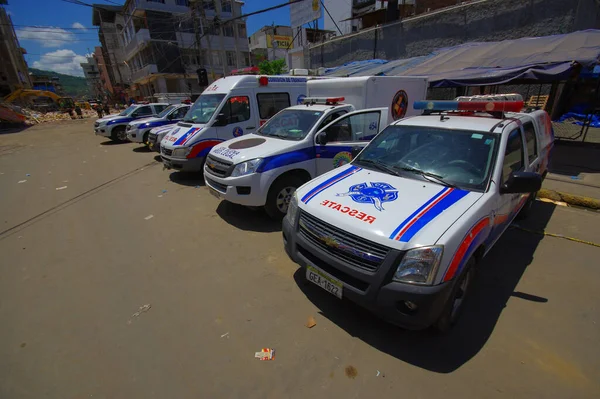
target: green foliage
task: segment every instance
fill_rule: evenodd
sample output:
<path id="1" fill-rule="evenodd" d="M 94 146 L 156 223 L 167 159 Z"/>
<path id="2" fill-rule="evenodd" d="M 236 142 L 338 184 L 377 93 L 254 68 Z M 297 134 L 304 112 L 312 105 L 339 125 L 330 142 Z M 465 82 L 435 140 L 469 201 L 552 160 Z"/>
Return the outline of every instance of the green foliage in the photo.
<path id="1" fill-rule="evenodd" d="M 59 82 L 62 86 L 66 96 L 75 97 L 87 97 L 90 95 L 89 88 L 86 81 L 84 77 L 79 77 L 63 74 L 51 71 L 41 70 L 33 68 L 29 68 L 29 71 L 34 74 L 45 75 L 53 77 L 55 76 L 59 78 Z"/>
<path id="2" fill-rule="evenodd" d="M 277 60 L 269 61 L 265 61 L 261 62 L 258 66 L 261 74 L 270 75 L 277 75 L 282 74 L 286 72 L 286 62 L 282 58 Z"/>

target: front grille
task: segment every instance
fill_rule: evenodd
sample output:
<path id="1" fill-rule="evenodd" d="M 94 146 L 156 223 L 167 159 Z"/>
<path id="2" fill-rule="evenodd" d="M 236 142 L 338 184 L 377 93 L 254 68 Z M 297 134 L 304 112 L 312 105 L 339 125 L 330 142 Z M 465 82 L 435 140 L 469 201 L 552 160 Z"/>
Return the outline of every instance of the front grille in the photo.
<path id="1" fill-rule="evenodd" d="M 161 149 L 162 153 L 163 154 L 169 156 L 171 156 L 173 152 L 173 150 L 162 147 Z"/>
<path id="2" fill-rule="evenodd" d="M 94 127 L 99 127 L 100 123 L 99 122 L 95 122 L 94 125 Z"/>
<path id="3" fill-rule="evenodd" d="M 382 264 L 389 251 L 387 247 L 362 238 L 338 228 L 304 212 L 301 212 L 299 223 L 300 228 L 299 233 L 304 239 L 323 250 L 344 263 L 350 264 L 358 268 L 373 272 Z"/>
<path id="4" fill-rule="evenodd" d="M 222 184 L 215 181 L 205 176 L 205 179 L 208 184 L 215 189 L 223 193 L 226 193 L 227 189 L 227 185 Z"/>
<path id="5" fill-rule="evenodd" d="M 209 172 L 216 176 L 223 177 L 229 177 L 231 174 L 233 162 L 223 161 L 213 156 L 209 155 L 207 157 L 206 164 Z"/>

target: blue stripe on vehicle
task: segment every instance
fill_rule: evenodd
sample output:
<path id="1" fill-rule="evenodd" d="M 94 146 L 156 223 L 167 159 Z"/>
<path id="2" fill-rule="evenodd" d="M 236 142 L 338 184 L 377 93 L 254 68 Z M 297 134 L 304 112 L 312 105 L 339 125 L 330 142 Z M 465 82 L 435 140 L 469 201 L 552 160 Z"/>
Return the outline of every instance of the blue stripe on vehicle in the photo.
<path id="1" fill-rule="evenodd" d="M 311 199 L 324 190 L 336 184 L 340 181 L 363 169 L 352 165 L 350 167 L 328 179 L 321 183 L 311 190 L 303 197 L 302 197 L 301 201 L 307 204 Z"/>
<path id="2" fill-rule="evenodd" d="M 193 134 L 196 130 L 199 130 L 199 128 L 190 128 L 187 132 L 180 137 L 177 141 L 173 143 L 173 146 L 177 146 L 182 144 L 181 143 L 185 141 L 189 135 Z"/>
<path id="3" fill-rule="evenodd" d="M 435 205 L 427 212 L 417 220 L 415 222 L 399 239 L 400 242 L 408 242 L 425 226 L 445 210 L 467 195 L 469 192 L 467 191 L 455 189 Z"/>
<path id="4" fill-rule="evenodd" d="M 444 187 L 444 188 L 426 202 L 414 212 L 399 225 L 392 233 L 389 237 L 391 239 L 395 239 L 396 236 L 402 229 L 408 223 L 417 215 L 424 209 L 442 195 L 446 191 L 450 189 L 448 187 Z"/>
<path id="5" fill-rule="evenodd" d="M 263 162 L 257 170 L 258 174 L 264 172 L 283 166 L 306 161 L 310 160 L 315 158 L 315 151 L 314 147 L 308 147 L 302 149 L 293 151 L 264 158 Z"/>

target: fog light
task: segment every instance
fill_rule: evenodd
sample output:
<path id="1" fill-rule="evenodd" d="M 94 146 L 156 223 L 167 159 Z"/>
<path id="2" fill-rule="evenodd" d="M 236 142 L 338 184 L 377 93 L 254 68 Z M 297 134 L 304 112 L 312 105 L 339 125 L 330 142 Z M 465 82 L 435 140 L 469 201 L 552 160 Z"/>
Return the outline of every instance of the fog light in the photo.
<path id="1" fill-rule="evenodd" d="M 418 307 L 417 304 L 414 303 L 410 301 L 404 301 L 404 305 L 411 311 L 416 311 Z"/>

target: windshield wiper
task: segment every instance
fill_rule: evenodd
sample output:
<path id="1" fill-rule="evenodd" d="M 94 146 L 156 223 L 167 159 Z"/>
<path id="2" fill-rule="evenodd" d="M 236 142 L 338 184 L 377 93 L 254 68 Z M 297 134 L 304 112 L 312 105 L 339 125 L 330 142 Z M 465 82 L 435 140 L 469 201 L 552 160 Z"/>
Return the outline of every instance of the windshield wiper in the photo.
<path id="1" fill-rule="evenodd" d="M 399 176 L 399 173 L 391 167 L 390 167 L 385 164 L 381 162 L 368 159 L 359 159 L 355 161 L 355 163 L 359 163 L 371 165 L 375 167 L 377 169 L 381 171 L 387 172 L 387 173 L 395 176 Z"/>
<path id="2" fill-rule="evenodd" d="M 450 183 L 443 179 L 443 176 L 438 175 L 433 173 L 424 171 L 413 167 L 408 166 L 399 168 L 399 169 L 406 171 L 412 172 L 420 175 L 424 177 L 428 178 L 428 180 L 434 179 L 436 181 L 440 184 L 449 187 L 454 188 L 458 187 L 455 185 Z"/>

